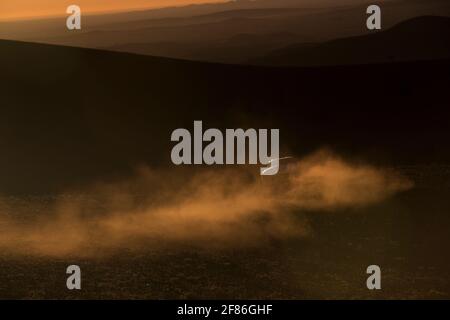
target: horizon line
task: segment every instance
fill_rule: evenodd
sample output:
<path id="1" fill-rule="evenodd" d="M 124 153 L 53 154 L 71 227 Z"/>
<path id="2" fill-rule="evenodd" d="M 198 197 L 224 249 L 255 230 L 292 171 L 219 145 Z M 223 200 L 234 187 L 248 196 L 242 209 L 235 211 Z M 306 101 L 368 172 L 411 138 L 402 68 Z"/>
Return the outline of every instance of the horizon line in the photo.
<path id="1" fill-rule="evenodd" d="M 214 4 L 235 2 L 237 0 L 209 0 L 211 1 L 204 0 L 206 2 L 175 5 L 165 6 L 138 7 L 125 9 L 107 10 L 99 10 L 87 11 L 82 14 L 85 15 L 92 16 L 99 15 L 112 15 L 116 14 L 137 12 L 158 10 L 183 8 L 208 4 Z M 45 20 L 49 20 L 67 17 L 66 13 L 62 14 L 41 15 L 33 16 L 20 16 L 5 18 L 0 18 L 0 23 L 23 22 Z"/>

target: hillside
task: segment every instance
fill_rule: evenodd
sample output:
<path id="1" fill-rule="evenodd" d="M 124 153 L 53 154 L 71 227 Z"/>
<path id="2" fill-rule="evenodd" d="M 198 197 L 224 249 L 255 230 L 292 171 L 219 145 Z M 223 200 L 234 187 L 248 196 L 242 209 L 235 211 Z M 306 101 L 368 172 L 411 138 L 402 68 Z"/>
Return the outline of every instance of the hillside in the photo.
<path id="1" fill-rule="evenodd" d="M 450 137 L 449 102 L 448 88 L 450 61 L 415 62 L 384 65 L 323 68 L 278 68 L 250 67 L 201 63 L 95 50 L 0 40 L 0 93 L 3 99 L 0 114 L 0 144 L 3 151 L 0 160 L 0 192 L 44 193 L 106 177 L 128 173 L 136 165 L 170 166 L 170 133 L 178 127 L 191 128 L 194 120 L 203 120 L 205 126 L 223 128 L 280 128 L 283 152 L 299 156 L 323 146 L 331 147 L 343 155 L 352 155 L 391 164 L 450 161 L 450 152 L 446 146 Z"/>

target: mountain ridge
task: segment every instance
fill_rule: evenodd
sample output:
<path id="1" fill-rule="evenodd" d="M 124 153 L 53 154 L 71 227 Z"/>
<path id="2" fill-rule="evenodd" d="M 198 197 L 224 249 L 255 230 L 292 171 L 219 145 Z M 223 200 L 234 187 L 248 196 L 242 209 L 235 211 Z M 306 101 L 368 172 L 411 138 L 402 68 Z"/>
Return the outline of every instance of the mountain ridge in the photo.
<path id="1" fill-rule="evenodd" d="M 338 39 L 314 45 L 303 46 L 304 44 L 293 45 L 286 48 L 275 51 L 267 56 L 249 62 L 253 64 L 276 65 L 328 65 L 374 63 L 381 63 L 391 61 L 420 60 L 450 58 L 450 42 L 446 39 L 450 39 L 450 17 L 422 16 L 404 21 L 385 31 L 380 31 L 367 35 Z"/>

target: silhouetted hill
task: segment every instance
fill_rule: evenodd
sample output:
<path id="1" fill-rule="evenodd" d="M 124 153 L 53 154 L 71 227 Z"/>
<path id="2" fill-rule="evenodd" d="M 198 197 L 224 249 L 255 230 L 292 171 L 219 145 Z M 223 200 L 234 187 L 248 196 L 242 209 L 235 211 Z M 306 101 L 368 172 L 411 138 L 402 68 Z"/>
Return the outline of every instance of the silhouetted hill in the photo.
<path id="1" fill-rule="evenodd" d="M 232 37 L 218 44 L 204 43 L 183 43 L 174 41 L 170 42 L 140 43 L 131 43 L 103 48 L 109 50 L 125 52 L 130 52 L 147 55 L 150 52 L 156 56 L 208 62 L 212 60 L 218 62 L 239 64 L 246 60 L 244 57 L 254 56 L 277 48 L 282 47 L 299 40 L 299 36 L 291 33 L 281 33 L 262 35 L 243 33 Z"/>
<path id="2" fill-rule="evenodd" d="M 301 44 L 275 51 L 264 58 L 256 59 L 252 62 L 257 64 L 278 65 L 330 65 L 376 63 L 395 61 L 439 59 L 450 57 L 450 17 L 441 17 L 428 16 L 416 18 L 403 22 L 388 30 L 378 32 L 368 35 L 335 40 L 316 45 L 307 45 Z"/>
<path id="3" fill-rule="evenodd" d="M 266 68 L 200 63 L 104 51 L 8 41 L 0 41 L 0 92 L 2 103 L 0 110 L 0 140 L 2 152 L 0 159 L 0 192 L 49 192 L 94 180 L 128 173 L 136 165 L 145 164 L 158 167 L 170 167 L 171 133 L 176 128 L 192 128 L 193 120 L 203 120 L 205 127 L 230 128 L 280 128 L 284 155 L 303 155 L 326 145 L 342 154 L 390 163 L 450 162 L 450 151 L 446 147 L 450 137 L 449 97 L 448 92 L 450 61 L 421 62 L 329 68 Z"/>

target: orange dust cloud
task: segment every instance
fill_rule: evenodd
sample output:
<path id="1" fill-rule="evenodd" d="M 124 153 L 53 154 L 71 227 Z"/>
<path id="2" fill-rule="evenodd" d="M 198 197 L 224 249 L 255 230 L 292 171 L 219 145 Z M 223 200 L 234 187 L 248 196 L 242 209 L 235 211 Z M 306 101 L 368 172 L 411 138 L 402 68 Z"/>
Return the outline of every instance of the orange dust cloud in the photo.
<path id="1" fill-rule="evenodd" d="M 201 173 L 181 172 L 176 169 L 157 171 L 147 168 L 141 168 L 134 177 L 126 181 L 92 186 L 75 194 L 62 194 L 51 200 L 33 198 L 28 200 L 5 198 L 0 199 L 0 252 L 15 254 L 29 254 L 43 256 L 76 256 L 97 257 L 109 252 L 125 248 L 139 250 L 157 250 L 164 245 L 181 245 L 185 244 L 207 248 L 233 248 L 264 245 L 275 239 L 279 240 L 307 236 L 311 231 L 303 212 L 325 211 L 334 214 L 343 209 L 359 210 L 364 207 L 379 203 L 396 194 L 412 187 L 412 183 L 391 170 L 379 169 L 371 166 L 351 164 L 328 152 L 323 151 L 292 163 L 276 177 L 260 177 L 258 170 L 242 169 L 210 169 Z"/>

